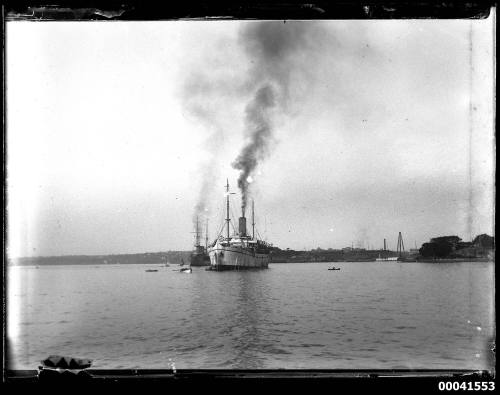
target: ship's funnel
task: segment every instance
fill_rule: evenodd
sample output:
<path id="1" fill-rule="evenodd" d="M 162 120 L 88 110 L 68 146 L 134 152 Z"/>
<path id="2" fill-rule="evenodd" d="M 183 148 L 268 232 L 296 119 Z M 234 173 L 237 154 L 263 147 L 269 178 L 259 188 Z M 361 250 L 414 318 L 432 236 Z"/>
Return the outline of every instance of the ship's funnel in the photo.
<path id="1" fill-rule="evenodd" d="M 239 235 L 242 236 L 246 236 L 246 217 L 239 217 Z"/>

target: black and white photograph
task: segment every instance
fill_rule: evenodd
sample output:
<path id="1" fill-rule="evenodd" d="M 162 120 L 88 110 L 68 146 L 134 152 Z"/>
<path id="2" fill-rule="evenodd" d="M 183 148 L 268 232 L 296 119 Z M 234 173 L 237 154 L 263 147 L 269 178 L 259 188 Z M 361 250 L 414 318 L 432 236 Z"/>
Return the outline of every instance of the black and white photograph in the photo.
<path id="1" fill-rule="evenodd" d="M 34 8 L 27 15 L 13 14 L 5 21 L 5 265 L 6 365 L 13 378 L 95 377 L 161 370 L 167 378 L 195 372 L 322 372 L 326 375 L 351 375 L 357 372 L 432 372 L 495 375 L 495 133 L 496 7 L 473 18 L 183 18 L 127 21 L 125 11 L 92 10 L 99 18 L 84 20 L 50 18 L 44 9 Z"/>

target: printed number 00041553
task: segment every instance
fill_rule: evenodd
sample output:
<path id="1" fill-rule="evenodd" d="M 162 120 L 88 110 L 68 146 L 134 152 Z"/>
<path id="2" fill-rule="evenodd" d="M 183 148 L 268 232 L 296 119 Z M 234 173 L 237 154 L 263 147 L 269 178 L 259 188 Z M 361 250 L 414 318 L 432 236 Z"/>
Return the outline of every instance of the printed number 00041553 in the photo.
<path id="1" fill-rule="evenodd" d="M 462 382 L 454 381 L 456 382 L 448 381 L 444 382 L 440 381 L 437 388 L 441 391 L 456 391 L 460 390 L 473 391 L 493 391 L 495 388 L 495 382 L 491 381 L 487 382 Z"/>

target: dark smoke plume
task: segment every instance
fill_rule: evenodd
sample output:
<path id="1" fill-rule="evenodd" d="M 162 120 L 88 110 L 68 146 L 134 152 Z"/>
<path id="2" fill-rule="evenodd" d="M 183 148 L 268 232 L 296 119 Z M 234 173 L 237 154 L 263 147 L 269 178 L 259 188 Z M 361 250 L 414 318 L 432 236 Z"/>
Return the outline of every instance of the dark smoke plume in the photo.
<path id="1" fill-rule="evenodd" d="M 268 113 L 271 108 L 275 106 L 274 91 L 270 85 L 265 85 L 258 90 L 254 98 L 248 105 L 246 109 L 246 124 L 250 139 L 241 152 L 233 164 L 234 168 L 240 170 L 240 175 L 238 181 L 238 186 L 242 193 L 242 201 L 243 215 L 246 206 L 248 193 L 249 178 L 257 166 L 260 160 L 263 159 L 267 151 L 267 144 L 271 136 L 272 131 Z"/>
<path id="2" fill-rule="evenodd" d="M 245 25 L 241 32 L 240 39 L 252 65 L 249 74 L 248 88 L 255 92 L 246 107 L 245 122 L 247 141 L 239 155 L 232 165 L 236 169 L 241 171 L 237 182 L 242 194 L 242 210 L 244 215 L 247 202 L 251 177 L 260 161 L 269 153 L 269 145 L 273 137 L 273 116 L 275 111 L 287 112 L 289 102 L 292 98 L 292 89 L 294 80 L 303 80 L 308 71 L 305 65 L 309 60 L 307 56 L 311 56 L 311 49 L 315 48 L 321 34 L 317 24 L 309 22 L 292 22 L 286 23 L 275 21 L 268 22 L 252 22 Z"/>

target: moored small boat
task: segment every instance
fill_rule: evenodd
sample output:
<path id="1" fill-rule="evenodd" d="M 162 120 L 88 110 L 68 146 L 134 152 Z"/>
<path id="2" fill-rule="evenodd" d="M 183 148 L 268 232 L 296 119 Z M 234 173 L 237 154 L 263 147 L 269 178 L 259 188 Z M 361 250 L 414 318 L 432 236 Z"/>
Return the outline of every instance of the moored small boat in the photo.
<path id="1" fill-rule="evenodd" d="M 381 261 L 391 261 L 393 262 L 398 261 L 398 257 L 397 256 L 395 257 L 381 257 L 379 253 L 379 258 L 377 258 L 374 260 L 378 262 Z"/>

